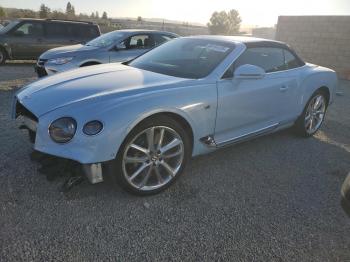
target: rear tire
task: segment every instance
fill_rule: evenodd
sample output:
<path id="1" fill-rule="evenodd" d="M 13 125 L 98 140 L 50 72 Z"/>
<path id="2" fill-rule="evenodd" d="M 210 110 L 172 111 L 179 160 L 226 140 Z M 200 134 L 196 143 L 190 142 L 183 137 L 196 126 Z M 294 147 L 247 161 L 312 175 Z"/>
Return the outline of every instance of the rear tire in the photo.
<path id="1" fill-rule="evenodd" d="M 176 121 L 171 118 L 164 116 L 156 116 L 145 120 L 136 126 L 128 135 L 121 146 L 116 158 L 104 166 L 104 172 L 128 192 L 138 195 L 152 195 L 160 192 L 164 190 L 174 183 L 183 172 L 191 155 L 191 142 L 189 136 L 183 127 Z"/>
<path id="2" fill-rule="evenodd" d="M 5 64 L 7 57 L 7 56 L 6 52 L 2 49 L 0 49 L 0 65 L 1 65 Z"/>
<path id="3" fill-rule="evenodd" d="M 314 93 L 308 101 L 302 113 L 297 120 L 294 126 L 294 129 L 297 135 L 304 137 L 310 137 L 314 135 L 322 126 L 327 109 L 328 104 L 328 100 L 325 92 L 319 89 Z"/>

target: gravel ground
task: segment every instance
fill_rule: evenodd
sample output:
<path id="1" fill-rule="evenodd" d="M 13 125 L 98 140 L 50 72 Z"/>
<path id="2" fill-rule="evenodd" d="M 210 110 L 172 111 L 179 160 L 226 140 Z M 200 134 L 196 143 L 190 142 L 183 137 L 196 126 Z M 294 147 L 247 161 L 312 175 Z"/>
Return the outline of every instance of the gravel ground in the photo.
<path id="1" fill-rule="evenodd" d="M 342 181 L 350 170 L 350 82 L 341 82 L 342 96 L 337 96 L 335 103 L 331 106 L 322 130 L 315 138 L 303 139 L 296 137 L 287 130 L 193 159 L 183 177 L 167 191 L 152 197 L 134 197 L 107 183 L 92 185 L 85 182 L 66 193 L 60 193 L 58 189 L 63 181 L 63 177 L 51 182 L 38 172 L 39 164 L 30 161 L 31 145 L 25 132 L 17 129 L 15 123 L 9 120 L 10 101 L 15 87 L 33 79 L 34 75 L 32 65 L 11 64 L 0 68 L 0 209 L 0 261 L 47 261 L 51 260 L 68 261 L 217 261 L 350 261 L 350 220 L 341 209 L 339 192 Z"/>

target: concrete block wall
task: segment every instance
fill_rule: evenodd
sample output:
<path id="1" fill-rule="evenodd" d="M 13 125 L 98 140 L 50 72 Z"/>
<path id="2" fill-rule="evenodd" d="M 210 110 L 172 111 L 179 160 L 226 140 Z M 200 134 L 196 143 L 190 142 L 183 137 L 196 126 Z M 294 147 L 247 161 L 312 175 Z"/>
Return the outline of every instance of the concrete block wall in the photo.
<path id="1" fill-rule="evenodd" d="M 274 40 L 275 38 L 276 32 L 276 28 L 272 27 L 262 27 L 260 28 L 253 28 L 252 31 L 252 36 L 260 38 L 262 38 Z"/>
<path id="2" fill-rule="evenodd" d="M 340 78 L 344 78 L 350 80 L 350 16 L 280 16 L 278 20 L 276 35 L 276 40 L 282 41 L 288 43 L 305 61 L 328 67 L 334 69 L 338 74 Z"/>

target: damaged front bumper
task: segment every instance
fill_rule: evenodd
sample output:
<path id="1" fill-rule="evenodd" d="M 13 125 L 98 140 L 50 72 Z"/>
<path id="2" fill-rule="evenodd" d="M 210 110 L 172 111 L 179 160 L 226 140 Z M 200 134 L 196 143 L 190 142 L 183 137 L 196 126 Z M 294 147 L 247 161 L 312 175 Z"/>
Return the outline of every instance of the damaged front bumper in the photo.
<path id="1" fill-rule="evenodd" d="M 82 168 L 86 176 L 91 184 L 94 184 L 98 183 L 103 182 L 103 178 L 102 165 L 101 163 L 95 163 L 93 164 L 82 164 Z"/>
<path id="2" fill-rule="evenodd" d="M 20 103 L 15 99 L 14 102 L 12 114 L 12 118 L 20 121 L 19 129 L 28 129 L 29 138 L 31 143 L 35 144 L 37 128 L 38 128 L 38 118 Z M 70 160 L 75 162 L 76 164 L 81 166 L 81 170 L 82 170 L 85 176 L 92 185 L 98 183 L 103 182 L 103 174 L 102 163 L 93 163 L 85 164 L 87 163 L 82 164 L 76 161 Z M 44 155 L 47 153 L 43 152 L 42 154 Z M 60 158 L 62 157 L 57 157 Z"/>

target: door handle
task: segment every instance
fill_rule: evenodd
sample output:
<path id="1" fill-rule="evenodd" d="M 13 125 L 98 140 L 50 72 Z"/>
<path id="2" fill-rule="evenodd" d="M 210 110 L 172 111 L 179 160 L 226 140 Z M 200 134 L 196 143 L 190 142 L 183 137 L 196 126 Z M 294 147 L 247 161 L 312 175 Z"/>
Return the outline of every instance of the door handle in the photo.
<path id="1" fill-rule="evenodd" d="M 284 85 L 281 87 L 280 86 L 280 91 L 283 92 L 287 91 L 289 87 L 290 86 Z"/>
<path id="2" fill-rule="evenodd" d="M 39 42 L 43 42 L 43 39 L 42 38 L 38 38 L 37 41 Z"/>

